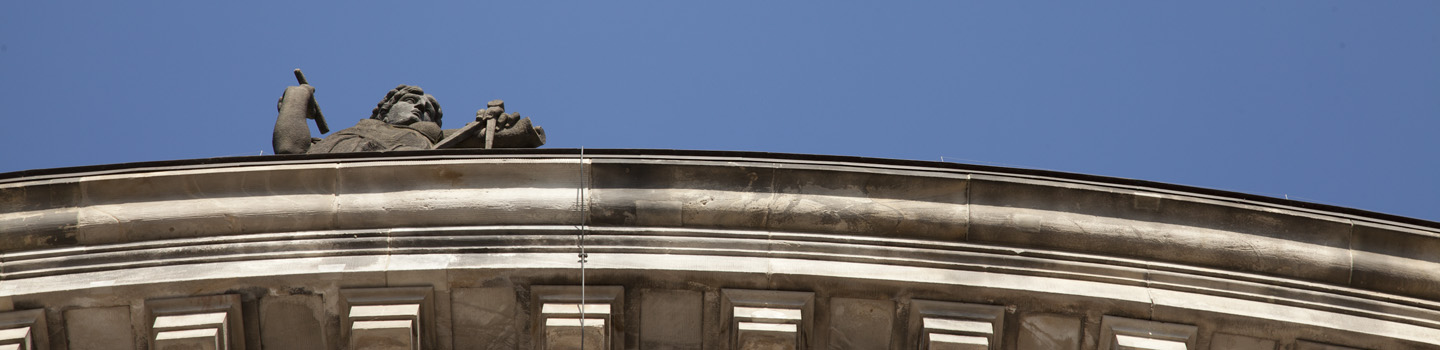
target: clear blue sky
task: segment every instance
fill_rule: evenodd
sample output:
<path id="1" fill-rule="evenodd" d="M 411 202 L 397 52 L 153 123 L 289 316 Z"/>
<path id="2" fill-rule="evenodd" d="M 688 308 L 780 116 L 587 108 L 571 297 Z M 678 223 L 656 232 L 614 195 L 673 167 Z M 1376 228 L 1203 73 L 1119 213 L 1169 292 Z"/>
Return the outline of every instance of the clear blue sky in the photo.
<path id="1" fill-rule="evenodd" d="M 439 99 L 450 127 L 461 125 L 489 100 L 498 98 L 547 129 L 551 147 L 705 149 L 834 154 L 1017 166 L 1157 181 L 1298 199 L 1440 221 L 1440 1 L 1305 1 L 1228 2 L 1076 1 L 1033 3 L 986 1 L 897 2 L 741 1 L 528 1 L 517 4 L 228 2 L 6 2 L 0 5 L 1 171 L 143 161 L 269 154 L 276 103 L 296 67 L 304 69 L 334 130 L 351 126 L 396 84 L 420 85 Z"/>

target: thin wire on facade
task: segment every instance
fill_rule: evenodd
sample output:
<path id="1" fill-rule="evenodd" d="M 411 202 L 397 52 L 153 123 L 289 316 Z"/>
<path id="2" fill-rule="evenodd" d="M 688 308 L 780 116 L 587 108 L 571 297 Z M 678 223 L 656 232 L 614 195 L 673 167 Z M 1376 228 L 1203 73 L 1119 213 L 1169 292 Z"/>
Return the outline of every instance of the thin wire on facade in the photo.
<path id="1" fill-rule="evenodd" d="M 584 241 L 588 228 L 586 224 L 587 215 L 587 207 L 584 200 L 584 190 L 586 187 L 586 179 L 584 165 L 584 149 L 582 145 L 580 149 L 580 157 L 577 163 L 579 167 L 579 182 L 577 186 L 577 211 L 580 216 L 578 222 L 579 224 L 577 238 L 577 243 L 581 282 L 581 299 L 579 304 L 580 326 L 580 350 L 584 350 L 585 342 L 585 334 L 586 306 L 587 302 L 586 297 L 586 276 L 585 265 L 588 259 L 588 255 L 585 250 Z"/>

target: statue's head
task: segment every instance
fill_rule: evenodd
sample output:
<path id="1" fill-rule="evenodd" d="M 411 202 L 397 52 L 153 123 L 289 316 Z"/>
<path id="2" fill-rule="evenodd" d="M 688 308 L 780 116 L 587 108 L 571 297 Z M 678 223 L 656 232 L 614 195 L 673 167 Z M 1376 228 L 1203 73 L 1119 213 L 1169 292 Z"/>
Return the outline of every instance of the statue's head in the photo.
<path id="1" fill-rule="evenodd" d="M 387 94 L 372 111 L 371 119 L 377 119 L 393 125 L 408 125 L 418 122 L 432 122 L 440 126 L 443 113 L 437 100 L 431 95 L 427 94 L 419 87 L 402 84 L 391 90 Z"/>

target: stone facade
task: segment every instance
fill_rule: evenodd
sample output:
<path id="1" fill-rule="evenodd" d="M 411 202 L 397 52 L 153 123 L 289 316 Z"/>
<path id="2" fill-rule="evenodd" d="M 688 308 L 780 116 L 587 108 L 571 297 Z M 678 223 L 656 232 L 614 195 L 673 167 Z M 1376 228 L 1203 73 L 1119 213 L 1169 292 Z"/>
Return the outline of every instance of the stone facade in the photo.
<path id="1" fill-rule="evenodd" d="M 134 164 L 0 174 L 0 349 L 1167 349 L 1440 349 L 1440 237 L 1440 224 L 1340 208 L 1170 185 L 1051 172 L 894 160 L 730 152 L 600 150 L 507 150 L 503 151 L 438 151 L 260 157 Z M 580 245 L 588 255 L 581 271 Z"/>

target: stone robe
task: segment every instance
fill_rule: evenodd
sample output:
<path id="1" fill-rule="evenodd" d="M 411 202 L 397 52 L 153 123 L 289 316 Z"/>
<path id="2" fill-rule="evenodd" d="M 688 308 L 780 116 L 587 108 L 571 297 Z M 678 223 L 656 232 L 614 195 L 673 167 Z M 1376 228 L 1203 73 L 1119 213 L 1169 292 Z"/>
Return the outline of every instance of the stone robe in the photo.
<path id="1" fill-rule="evenodd" d="M 307 153 L 332 153 L 355 152 L 413 150 L 423 150 L 430 149 L 441 139 L 442 133 L 438 126 L 433 123 L 423 122 L 408 126 L 391 125 L 377 119 L 364 119 L 352 127 L 334 133 L 320 141 L 312 144 Z"/>

